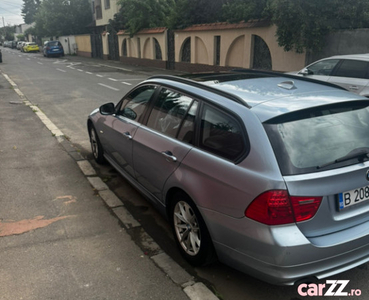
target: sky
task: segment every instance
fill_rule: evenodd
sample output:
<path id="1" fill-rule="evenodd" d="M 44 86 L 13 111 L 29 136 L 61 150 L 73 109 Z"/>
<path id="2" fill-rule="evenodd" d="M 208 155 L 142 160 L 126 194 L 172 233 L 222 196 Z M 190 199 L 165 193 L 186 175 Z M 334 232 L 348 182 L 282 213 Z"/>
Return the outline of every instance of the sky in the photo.
<path id="1" fill-rule="evenodd" d="M 0 0 L 0 27 L 4 26 L 3 19 L 5 23 L 5 26 L 11 25 L 15 25 L 24 24 L 24 21 L 22 16 L 21 15 L 21 9 L 23 5 L 23 0 Z"/>

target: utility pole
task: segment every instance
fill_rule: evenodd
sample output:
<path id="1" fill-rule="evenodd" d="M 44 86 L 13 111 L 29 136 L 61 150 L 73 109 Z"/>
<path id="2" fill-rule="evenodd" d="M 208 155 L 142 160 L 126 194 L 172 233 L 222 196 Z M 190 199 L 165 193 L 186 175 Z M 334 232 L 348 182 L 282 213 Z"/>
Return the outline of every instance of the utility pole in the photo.
<path id="1" fill-rule="evenodd" d="M 4 18 L 2 15 L 3 24 L 3 28 L 4 40 L 6 36 L 6 31 Z"/>

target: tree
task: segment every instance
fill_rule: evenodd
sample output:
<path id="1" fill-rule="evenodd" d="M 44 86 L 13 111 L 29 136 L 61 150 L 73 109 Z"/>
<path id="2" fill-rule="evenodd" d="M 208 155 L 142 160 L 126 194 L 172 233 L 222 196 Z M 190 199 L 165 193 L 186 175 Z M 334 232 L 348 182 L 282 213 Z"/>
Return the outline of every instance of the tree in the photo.
<path id="1" fill-rule="evenodd" d="M 37 12 L 40 5 L 41 0 L 23 0 L 23 6 L 21 11 L 22 13 L 23 18 L 26 24 L 30 24 L 34 22 L 35 20 L 35 16 Z"/>
<path id="2" fill-rule="evenodd" d="M 259 19 L 265 16 L 265 11 L 267 0 L 231 0 L 226 2 L 222 8 L 222 20 L 232 23 L 243 21 L 248 21 L 251 19 Z"/>
<path id="3" fill-rule="evenodd" d="M 324 41 L 327 34 L 333 30 L 342 29 L 351 29 L 358 28 L 369 25 L 369 1 L 365 0 L 269 0 L 267 10 L 271 17 L 273 23 L 277 25 L 277 37 L 279 45 L 283 47 L 287 51 L 294 50 L 299 53 L 305 50 L 320 51 L 324 45 Z"/>
<path id="4" fill-rule="evenodd" d="M 175 5 L 169 17 L 169 22 L 168 26 L 171 28 L 184 28 L 194 24 L 212 23 L 221 21 L 221 16 L 222 6 L 228 2 L 227 0 L 176 0 Z"/>
<path id="5" fill-rule="evenodd" d="M 92 20 L 92 14 L 89 2 L 88 0 L 43 0 L 35 17 L 35 32 L 38 37 L 47 36 L 54 36 L 69 35 L 85 33 L 89 30 L 85 27 L 90 24 Z"/>
<path id="6" fill-rule="evenodd" d="M 118 2 L 122 8 L 116 16 L 114 24 L 120 24 L 124 23 L 124 28 L 128 30 L 131 35 L 137 33 L 140 29 L 154 27 L 160 27 L 167 26 L 167 21 L 169 13 L 170 15 L 171 8 L 174 4 L 174 0 L 144 0 L 146 1 L 138 0 L 119 0 Z"/>

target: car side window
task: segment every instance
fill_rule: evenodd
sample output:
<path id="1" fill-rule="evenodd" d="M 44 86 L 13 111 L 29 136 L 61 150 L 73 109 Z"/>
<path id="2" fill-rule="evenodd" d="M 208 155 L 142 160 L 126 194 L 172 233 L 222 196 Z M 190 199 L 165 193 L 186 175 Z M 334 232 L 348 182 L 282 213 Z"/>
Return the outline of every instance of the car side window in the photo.
<path id="1" fill-rule="evenodd" d="M 193 100 L 193 99 L 180 93 L 176 92 L 163 88 L 160 92 L 148 119 L 147 126 L 153 129 L 171 137 L 176 137 L 178 131 L 180 127 L 181 123 L 185 116 Z"/>
<path id="2" fill-rule="evenodd" d="M 236 119 L 230 115 L 212 107 L 205 105 L 202 114 L 201 122 L 200 139 L 199 147 L 209 152 L 233 161 L 240 157 L 245 152 L 245 143 L 244 143 L 242 127 Z"/>
<path id="3" fill-rule="evenodd" d="M 321 75 L 330 76 L 334 68 L 337 64 L 339 61 L 339 59 L 327 59 L 329 60 L 324 60 L 312 65 L 307 68 L 312 74 L 310 75 Z"/>
<path id="4" fill-rule="evenodd" d="M 178 140 L 191 144 L 193 144 L 194 140 L 195 123 L 195 119 L 198 106 L 198 101 L 194 101 L 191 106 L 191 107 L 188 111 L 186 116 L 183 122 L 177 137 Z"/>
<path id="5" fill-rule="evenodd" d="M 126 96 L 123 100 L 120 108 L 116 114 L 130 119 L 139 122 L 141 121 L 141 118 L 150 99 L 156 90 L 156 86 L 143 86 L 135 90 Z"/>
<path id="6" fill-rule="evenodd" d="M 335 70 L 334 76 L 344 77 L 363 78 L 365 79 L 368 78 L 368 71 L 369 63 L 364 61 L 352 60 L 344 60 L 338 68 L 336 72 Z"/>

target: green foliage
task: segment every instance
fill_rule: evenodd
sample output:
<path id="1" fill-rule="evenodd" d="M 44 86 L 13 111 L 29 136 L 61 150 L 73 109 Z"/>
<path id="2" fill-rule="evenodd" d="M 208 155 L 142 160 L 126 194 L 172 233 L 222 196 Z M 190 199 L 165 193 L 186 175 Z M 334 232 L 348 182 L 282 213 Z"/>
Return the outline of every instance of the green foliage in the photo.
<path id="1" fill-rule="evenodd" d="M 145 28 L 166 26 L 168 16 L 171 10 L 171 8 L 174 4 L 174 0 L 144 0 L 146 1 L 138 0 L 119 0 L 118 3 L 123 7 L 116 16 L 114 24 L 125 22 L 124 28 L 126 28 L 130 33 L 132 35 L 136 33 L 141 29 Z"/>
<path id="2" fill-rule="evenodd" d="M 305 50 L 320 51 L 324 45 L 325 36 L 330 32 L 337 29 L 353 29 L 369 25 L 369 1 L 365 0 L 291 0 L 269 0 L 267 10 L 271 17 L 273 23 L 277 25 L 277 37 L 279 45 L 283 47 L 287 51 L 294 50 L 299 53 Z"/>
<path id="3" fill-rule="evenodd" d="M 23 18 L 26 24 L 30 24 L 34 22 L 35 20 L 35 16 L 37 12 L 40 5 L 41 0 L 23 0 L 23 6 L 21 11 L 22 13 Z"/>
<path id="4" fill-rule="evenodd" d="M 224 0 L 176 0 L 174 8 L 172 10 L 168 20 L 168 27 L 173 29 L 176 28 L 184 28 L 194 24 L 212 23 L 222 21 L 222 17 L 221 12 L 223 5 L 230 1 Z"/>
<path id="5" fill-rule="evenodd" d="M 25 36 L 22 34 L 20 34 L 16 36 L 17 38 L 17 40 L 21 41 L 25 41 Z"/>
<path id="6" fill-rule="evenodd" d="M 34 35 L 41 37 L 44 36 L 57 36 L 79 34 L 88 32 L 86 26 L 92 22 L 92 14 L 89 2 L 88 0 L 43 0 L 35 17 Z"/>
<path id="7" fill-rule="evenodd" d="M 262 18 L 265 14 L 265 10 L 267 2 L 267 0 L 231 0 L 223 5 L 222 10 L 222 20 L 232 23 L 243 21 L 248 21 L 251 19 L 258 19 Z"/>
<path id="8" fill-rule="evenodd" d="M 1 35 L 4 35 L 4 39 L 8 41 L 13 41 L 14 39 L 15 27 L 13 26 L 6 26 L 2 28 L 1 29 Z"/>

